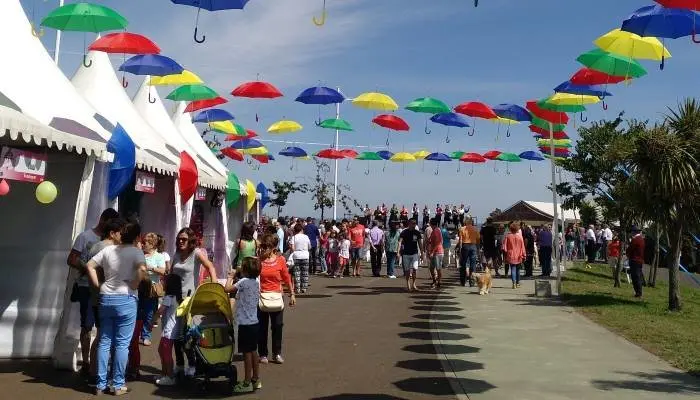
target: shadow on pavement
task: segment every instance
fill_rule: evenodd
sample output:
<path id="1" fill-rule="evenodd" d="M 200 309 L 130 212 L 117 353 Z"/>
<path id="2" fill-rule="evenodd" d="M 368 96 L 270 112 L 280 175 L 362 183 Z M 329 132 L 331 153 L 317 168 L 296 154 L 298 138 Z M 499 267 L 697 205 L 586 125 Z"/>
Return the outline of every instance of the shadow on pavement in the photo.
<path id="1" fill-rule="evenodd" d="M 379 295 L 382 293 L 369 291 L 365 292 L 360 292 L 346 291 L 344 292 L 338 292 L 337 294 L 341 295 L 358 296 L 364 296 Z"/>
<path id="2" fill-rule="evenodd" d="M 329 286 L 326 286 L 326 288 L 331 289 L 366 289 L 366 288 L 362 286 L 352 285 L 333 285 Z"/>
<path id="3" fill-rule="evenodd" d="M 482 380 L 459 378 L 454 378 L 441 377 L 437 378 L 410 378 L 392 383 L 401 390 L 420 394 L 438 396 L 454 396 L 452 388 L 454 386 L 461 387 L 465 390 L 462 392 L 471 394 L 478 393 L 483 393 L 496 387 Z"/>
<path id="4" fill-rule="evenodd" d="M 461 315 L 447 314 L 435 313 L 430 314 L 418 314 L 413 316 L 413 318 L 425 320 L 437 320 L 441 321 L 450 320 L 458 320 L 466 318 Z"/>
<path id="5" fill-rule="evenodd" d="M 459 305 L 459 302 L 452 301 L 448 301 L 436 300 L 434 301 L 422 300 L 413 302 L 417 305 L 424 305 L 429 306 L 433 305 L 438 306 L 454 306 Z"/>
<path id="6" fill-rule="evenodd" d="M 455 296 L 445 295 L 419 295 L 415 294 L 410 296 L 412 299 L 421 300 L 444 300 L 453 299 L 457 298 Z"/>
<path id="7" fill-rule="evenodd" d="M 297 297 L 302 298 L 308 299 L 312 299 L 327 298 L 332 297 L 332 295 L 312 294 L 298 294 Z"/>
<path id="8" fill-rule="evenodd" d="M 601 390 L 607 390 L 623 389 L 657 393 L 699 394 L 700 397 L 700 379 L 686 373 L 662 371 L 652 374 L 646 373 L 624 372 L 619 371 L 616 373 L 630 376 L 631 379 L 625 380 L 595 380 L 591 382 L 595 387 Z"/>
<path id="9" fill-rule="evenodd" d="M 399 397 L 389 395 L 379 394 L 340 394 L 336 395 L 321 397 L 316 397 L 310 400 L 406 400 L 406 399 Z"/>
<path id="10" fill-rule="evenodd" d="M 474 353 L 478 352 L 481 350 L 475 347 L 457 344 L 441 344 L 439 350 L 431 343 L 426 344 L 408 345 L 403 347 L 402 350 L 421 354 L 447 354 L 454 355 Z"/>
<path id="11" fill-rule="evenodd" d="M 445 372 L 441 360 L 425 358 L 423 359 L 419 359 L 400 361 L 396 363 L 397 367 L 415 371 L 428 372 Z M 478 363 L 456 359 L 448 361 L 450 369 L 455 372 L 458 372 L 472 370 L 479 370 L 484 368 L 483 363 Z"/>
<path id="12" fill-rule="evenodd" d="M 429 330 L 433 328 L 440 330 L 465 329 L 469 327 L 469 326 L 465 324 L 446 322 L 433 322 L 431 327 L 430 321 L 412 321 L 410 322 L 400 323 L 400 326 L 407 328 Z"/>
<path id="13" fill-rule="evenodd" d="M 412 331 L 408 332 L 400 333 L 399 337 L 408 339 L 421 340 L 425 340 L 429 341 L 433 339 L 433 334 L 429 331 Z M 439 335 L 441 340 L 461 340 L 473 338 L 468 334 L 451 332 L 440 332 Z"/>
<path id="14" fill-rule="evenodd" d="M 78 374 L 70 371 L 62 371 L 54 369 L 50 360 L 28 360 L 24 361 L 14 360 L 0 361 L 0 374 L 20 373 L 29 378 L 21 381 L 27 383 L 41 384 L 56 388 L 67 388 L 82 393 L 88 393 L 92 394 L 92 390 Z"/>
<path id="15" fill-rule="evenodd" d="M 448 306 L 441 306 L 437 305 L 433 306 L 427 305 L 419 305 L 410 307 L 410 309 L 418 311 L 423 311 L 446 312 L 458 312 L 464 310 L 460 307 Z"/>

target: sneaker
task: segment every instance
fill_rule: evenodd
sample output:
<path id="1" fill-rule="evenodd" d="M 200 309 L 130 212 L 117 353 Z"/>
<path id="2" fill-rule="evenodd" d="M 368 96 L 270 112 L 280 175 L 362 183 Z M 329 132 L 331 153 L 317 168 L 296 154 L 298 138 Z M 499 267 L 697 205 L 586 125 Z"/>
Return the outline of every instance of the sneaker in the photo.
<path id="1" fill-rule="evenodd" d="M 269 362 L 268 358 L 266 356 L 262 356 L 261 358 L 260 356 L 259 363 L 262 364 L 268 364 Z"/>
<path id="2" fill-rule="evenodd" d="M 516 285 L 514 282 L 512 285 L 512 289 L 516 289 Z"/>
<path id="3" fill-rule="evenodd" d="M 115 388 L 112 389 L 112 394 L 115 396 L 119 396 L 127 394 L 132 391 L 128 388 L 125 386 L 123 386 L 117 389 Z"/>
<path id="4" fill-rule="evenodd" d="M 177 383 L 175 379 L 171 377 L 167 376 L 165 376 L 156 380 L 156 384 L 160 386 L 172 386 L 176 384 Z"/>
<path id="5" fill-rule="evenodd" d="M 254 389 L 257 390 L 262 389 L 262 384 L 261 380 L 257 379 L 259 380 L 252 380 L 252 384 Z"/>
<path id="6" fill-rule="evenodd" d="M 234 386 L 233 391 L 235 393 L 250 393 L 254 391 L 255 390 L 253 386 L 250 382 L 239 382 Z"/>
<path id="7" fill-rule="evenodd" d="M 391 279 L 395 279 L 398 278 L 394 275 L 389 275 L 388 278 Z"/>
<path id="8" fill-rule="evenodd" d="M 152 344 L 150 339 L 143 339 L 142 344 L 145 346 L 151 346 L 151 344 Z"/>
<path id="9" fill-rule="evenodd" d="M 196 367 L 192 366 L 188 366 L 184 371 L 185 376 L 192 377 L 196 375 Z"/>
<path id="10" fill-rule="evenodd" d="M 520 282 L 519 284 L 518 282 L 516 285 L 517 288 L 520 288 L 521 286 Z"/>
<path id="11" fill-rule="evenodd" d="M 282 356 L 280 355 L 274 355 L 272 359 L 272 362 L 278 364 L 283 364 L 284 362 L 284 360 Z"/>

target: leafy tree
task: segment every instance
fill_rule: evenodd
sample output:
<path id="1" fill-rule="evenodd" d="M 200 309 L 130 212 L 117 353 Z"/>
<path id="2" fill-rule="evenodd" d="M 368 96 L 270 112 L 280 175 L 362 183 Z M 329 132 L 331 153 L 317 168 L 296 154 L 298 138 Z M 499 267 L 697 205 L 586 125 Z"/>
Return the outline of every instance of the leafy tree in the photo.
<path id="1" fill-rule="evenodd" d="M 316 174 L 309 182 L 305 184 L 308 191 L 314 203 L 314 210 L 321 210 L 321 219 L 325 219 L 325 210 L 333 207 L 333 182 L 329 180 L 329 175 L 331 171 L 331 166 L 326 162 L 314 158 L 316 169 Z M 349 214 L 354 210 L 361 210 L 361 205 L 356 199 L 349 195 L 351 189 L 349 185 L 338 185 L 337 190 L 337 201 Z"/>
<path id="2" fill-rule="evenodd" d="M 489 215 L 489 217 L 493 219 L 497 219 L 503 212 L 500 208 L 496 208 L 496 209 L 492 211 Z"/>
<path id="3" fill-rule="evenodd" d="M 286 205 L 290 195 L 294 193 L 305 193 L 309 190 L 306 184 L 299 184 L 295 182 L 287 182 L 273 181 L 273 188 L 268 190 L 274 196 L 270 200 L 270 204 L 275 207 L 277 207 L 277 218 L 279 218 L 282 210 Z"/>

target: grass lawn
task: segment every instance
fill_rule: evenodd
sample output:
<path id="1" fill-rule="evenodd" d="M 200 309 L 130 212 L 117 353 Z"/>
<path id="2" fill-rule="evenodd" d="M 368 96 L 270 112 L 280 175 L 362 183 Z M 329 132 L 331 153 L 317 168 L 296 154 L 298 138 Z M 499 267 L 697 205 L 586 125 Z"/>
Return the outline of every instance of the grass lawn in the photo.
<path id="1" fill-rule="evenodd" d="M 577 264 L 574 268 L 567 270 L 563 279 L 562 299 L 591 319 L 671 363 L 678 368 L 700 376 L 700 289 L 681 286 L 681 296 L 684 309 L 678 313 L 667 312 L 668 284 L 657 281 L 657 288 L 644 288 L 644 295 L 641 300 L 635 299 L 632 287 L 623 279 L 622 288 L 613 288 L 612 272 L 608 266 L 600 264 L 584 270 L 583 265 Z"/>

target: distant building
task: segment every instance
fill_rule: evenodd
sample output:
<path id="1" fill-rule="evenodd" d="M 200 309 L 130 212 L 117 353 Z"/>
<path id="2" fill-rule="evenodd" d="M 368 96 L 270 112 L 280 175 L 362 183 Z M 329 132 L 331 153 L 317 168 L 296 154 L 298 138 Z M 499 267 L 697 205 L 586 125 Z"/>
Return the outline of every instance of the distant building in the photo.
<path id="1" fill-rule="evenodd" d="M 524 201 L 519 201 L 506 209 L 500 214 L 494 218 L 494 222 L 503 224 L 513 221 L 521 221 L 533 226 L 545 224 L 551 224 L 554 218 L 553 213 L 554 209 L 552 203 L 546 202 Z M 559 220 L 563 218 L 565 224 L 574 223 L 579 221 L 578 213 L 574 210 L 563 210 L 563 215 L 559 204 L 558 211 Z"/>

